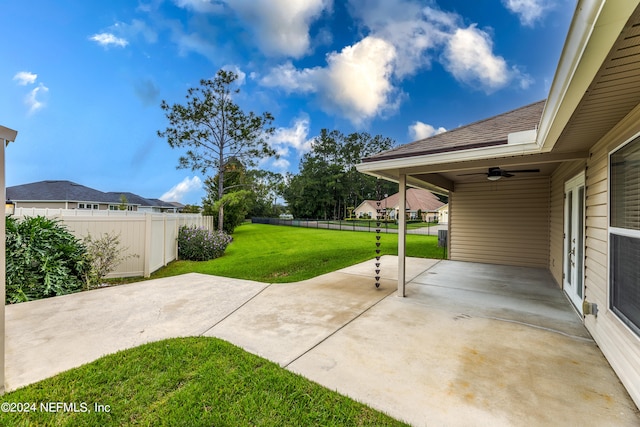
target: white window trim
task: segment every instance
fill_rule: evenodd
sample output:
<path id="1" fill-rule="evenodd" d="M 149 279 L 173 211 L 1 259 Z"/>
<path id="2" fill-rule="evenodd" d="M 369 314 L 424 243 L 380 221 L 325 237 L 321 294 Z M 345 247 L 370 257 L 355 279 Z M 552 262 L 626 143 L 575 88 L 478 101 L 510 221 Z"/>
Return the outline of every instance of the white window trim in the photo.
<path id="1" fill-rule="evenodd" d="M 635 230 L 611 226 L 612 193 L 611 188 L 612 183 L 611 176 L 611 157 L 613 154 L 627 145 L 640 138 L 640 133 L 639 131 L 625 141 L 609 151 L 607 158 L 607 231 L 606 239 L 607 257 L 607 276 L 606 281 L 607 285 L 606 296 L 606 312 L 610 312 L 616 320 L 621 325 L 636 339 L 640 340 L 640 335 L 616 314 L 611 308 L 612 304 L 611 297 L 612 292 L 611 273 L 611 234 L 640 239 L 640 230 Z M 639 329 L 640 325 L 636 325 Z"/>

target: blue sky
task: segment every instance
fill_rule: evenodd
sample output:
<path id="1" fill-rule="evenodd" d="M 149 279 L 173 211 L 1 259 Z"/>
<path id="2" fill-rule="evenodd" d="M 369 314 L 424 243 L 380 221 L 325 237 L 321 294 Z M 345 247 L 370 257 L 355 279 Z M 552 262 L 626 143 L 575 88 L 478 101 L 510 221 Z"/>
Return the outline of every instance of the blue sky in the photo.
<path id="1" fill-rule="evenodd" d="M 0 6 L 0 100 L 0 124 L 19 131 L 18 138 L 6 151 L 6 178 L 8 186 L 49 179 L 67 179 L 104 191 L 129 191 L 143 196 L 199 204 L 204 193 L 201 174 L 175 168 L 180 154 L 156 135 L 168 125 L 159 102 L 183 102 L 187 89 L 224 67 L 240 74 L 241 91 L 236 100 L 246 112 L 272 112 L 277 130 L 271 141 L 282 157 L 263 161 L 260 167 L 278 172 L 297 172 L 299 160 L 321 128 L 336 129 L 346 134 L 361 131 L 387 136 L 402 144 L 546 98 L 575 6 L 575 0 L 414 1 L 410 0 L 126 0 L 96 1 L 4 0 Z"/>

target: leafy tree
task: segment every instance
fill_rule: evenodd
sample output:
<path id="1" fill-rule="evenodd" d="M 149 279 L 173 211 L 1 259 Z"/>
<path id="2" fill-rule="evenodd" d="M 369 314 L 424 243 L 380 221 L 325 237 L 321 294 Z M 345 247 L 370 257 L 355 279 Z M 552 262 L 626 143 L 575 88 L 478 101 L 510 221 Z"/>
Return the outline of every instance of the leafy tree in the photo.
<path id="1" fill-rule="evenodd" d="M 200 206 L 187 204 L 187 205 L 184 206 L 182 210 L 183 213 L 199 213 L 201 212 L 201 208 L 199 207 Z"/>
<path id="2" fill-rule="evenodd" d="M 323 129 L 312 144 L 312 150 L 304 155 L 300 163 L 300 172 L 296 175 L 288 175 L 284 197 L 293 215 L 297 217 L 308 218 L 337 219 L 349 216 L 348 207 L 357 207 L 364 199 L 376 199 L 377 179 L 363 174 L 356 170 L 356 166 L 363 157 L 391 148 L 394 144 L 393 140 L 379 135 L 373 137 L 367 133 L 353 133 L 346 136 L 338 131 L 330 131 Z M 385 181 L 380 183 L 382 194 L 391 194 L 397 191 L 397 185 Z"/>
<path id="3" fill-rule="evenodd" d="M 120 197 L 120 203 L 118 207 L 119 210 L 127 210 L 128 208 L 128 201 L 125 194 L 121 194 Z"/>
<path id="4" fill-rule="evenodd" d="M 238 93 L 239 89 L 231 89 L 238 76 L 234 72 L 220 69 L 213 80 L 200 80 L 200 87 L 187 89 L 186 104 L 168 104 L 164 99 L 160 105 L 170 123 L 164 131 L 158 131 L 158 137 L 166 138 L 171 148 L 188 147 L 187 153 L 179 158 L 179 168 L 189 168 L 195 171 L 200 171 L 204 174 L 211 169 L 216 170 L 217 184 L 217 207 L 219 228 L 223 229 L 225 204 L 229 199 L 224 199 L 226 183 L 227 166 L 231 165 L 229 159 L 233 158 L 247 166 L 255 166 L 256 159 L 277 155 L 267 142 L 267 137 L 275 131 L 271 125 L 274 116 L 267 112 L 257 115 L 252 112 L 247 114 L 233 101 L 233 95 Z"/>
<path id="5" fill-rule="evenodd" d="M 253 193 L 253 206 L 247 215 L 258 217 L 277 217 L 282 209 L 277 207 L 277 200 L 282 197 L 285 186 L 285 182 L 284 178 L 281 174 L 270 171 L 262 170 L 249 170 L 246 177 L 251 184 L 251 190 Z"/>

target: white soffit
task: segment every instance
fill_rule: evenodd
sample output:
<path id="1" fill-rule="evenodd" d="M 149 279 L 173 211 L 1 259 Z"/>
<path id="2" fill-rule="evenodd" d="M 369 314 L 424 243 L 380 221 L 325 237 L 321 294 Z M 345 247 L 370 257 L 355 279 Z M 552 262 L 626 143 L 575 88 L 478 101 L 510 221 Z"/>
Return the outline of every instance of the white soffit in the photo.
<path id="1" fill-rule="evenodd" d="M 578 2 L 576 9 L 550 91 L 541 120 L 537 142 L 542 151 L 550 151 L 558 140 L 561 134 L 609 53 L 627 22 L 638 6 L 638 1 L 585 0 Z"/>

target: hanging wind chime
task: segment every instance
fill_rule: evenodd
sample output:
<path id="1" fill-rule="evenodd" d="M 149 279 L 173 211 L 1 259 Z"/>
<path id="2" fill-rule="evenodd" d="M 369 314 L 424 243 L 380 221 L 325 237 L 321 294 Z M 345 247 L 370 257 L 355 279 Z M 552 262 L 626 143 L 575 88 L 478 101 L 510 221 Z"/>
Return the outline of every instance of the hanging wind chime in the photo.
<path id="1" fill-rule="evenodd" d="M 378 289 L 380 285 L 380 264 L 381 266 L 380 260 L 381 256 L 380 255 L 381 251 L 380 249 L 381 241 L 380 243 L 381 235 L 381 221 L 383 217 L 383 213 L 381 207 L 381 188 L 379 178 L 376 183 L 376 203 L 377 207 L 376 212 L 376 250 L 375 277 L 375 285 Z"/>

